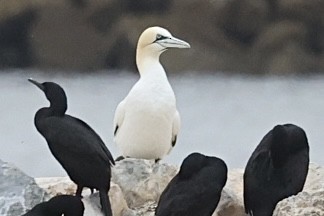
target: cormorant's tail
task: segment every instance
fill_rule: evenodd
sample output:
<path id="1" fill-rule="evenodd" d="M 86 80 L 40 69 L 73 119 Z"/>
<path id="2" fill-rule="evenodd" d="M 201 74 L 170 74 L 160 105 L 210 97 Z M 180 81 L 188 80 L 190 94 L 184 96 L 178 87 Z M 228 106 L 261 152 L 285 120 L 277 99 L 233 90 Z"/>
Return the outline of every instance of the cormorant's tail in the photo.
<path id="1" fill-rule="evenodd" d="M 102 208 L 102 210 L 105 216 L 112 216 L 112 213 L 110 201 L 108 195 L 108 193 L 109 192 L 105 191 L 100 190 L 99 193 L 100 197 L 100 201 Z"/>

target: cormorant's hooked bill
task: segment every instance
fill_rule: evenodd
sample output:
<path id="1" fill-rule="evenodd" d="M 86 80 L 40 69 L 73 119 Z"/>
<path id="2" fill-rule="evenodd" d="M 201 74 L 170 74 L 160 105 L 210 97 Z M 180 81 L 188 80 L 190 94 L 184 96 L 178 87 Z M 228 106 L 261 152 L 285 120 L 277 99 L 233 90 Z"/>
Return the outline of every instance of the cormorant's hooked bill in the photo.
<path id="1" fill-rule="evenodd" d="M 31 78 L 29 78 L 28 81 L 32 83 L 42 90 L 43 92 L 45 89 L 45 88 L 42 84 Z"/>

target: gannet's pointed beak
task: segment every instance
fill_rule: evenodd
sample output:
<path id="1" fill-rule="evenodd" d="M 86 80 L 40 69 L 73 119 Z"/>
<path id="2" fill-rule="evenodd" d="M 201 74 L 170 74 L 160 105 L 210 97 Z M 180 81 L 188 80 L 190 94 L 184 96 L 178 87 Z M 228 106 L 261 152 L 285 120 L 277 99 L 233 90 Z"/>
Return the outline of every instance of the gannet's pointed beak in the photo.
<path id="1" fill-rule="evenodd" d="M 163 38 L 162 40 L 159 40 L 155 42 L 159 44 L 163 47 L 168 48 L 190 48 L 190 44 L 185 41 L 182 40 L 174 37 L 172 36 L 170 37 Z"/>
<path id="2" fill-rule="evenodd" d="M 40 83 L 36 81 L 31 78 L 30 78 L 27 80 L 41 89 L 43 92 L 45 90 L 44 85 L 43 85 Z"/>

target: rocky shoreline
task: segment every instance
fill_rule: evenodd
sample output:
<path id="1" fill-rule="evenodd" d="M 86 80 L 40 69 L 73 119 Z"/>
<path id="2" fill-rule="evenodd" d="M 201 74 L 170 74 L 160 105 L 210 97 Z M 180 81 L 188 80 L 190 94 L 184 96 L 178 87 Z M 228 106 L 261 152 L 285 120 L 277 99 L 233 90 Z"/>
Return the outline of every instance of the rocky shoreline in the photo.
<path id="1" fill-rule="evenodd" d="M 111 188 L 109 194 L 112 206 L 113 216 L 154 216 L 154 209 L 161 193 L 165 187 L 178 170 L 176 166 L 160 163 L 156 164 L 152 161 L 133 159 L 126 159 L 117 163 L 113 170 Z M 18 216 L 38 203 L 48 199 L 53 196 L 60 194 L 74 194 L 76 187 L 68 177 L 44 178 L 38 178 L 34 179 L 26 175 L 12 164 L 5 163 L 0 160 L 0 215 L 11 216 Z M 273 216 L 324 215 L 324 168 L 312 162 L 309 167 L 309 171 L 306 183 L 303 191 L 296 196 L 290 197 L 278 203 Z M 234 169 L 229 171 L 227 183 L 223 191 L 221 200 L 213 216 L 244 216 L 243 197 L 243 169 Z M 102 215 L 99 210 L 100 206 L 98 193 L 90 194 L 90 190 L 85 189 L 83 193 L 84 196 L 83 201 L 85 205 L 85 216 L 98 216 Z"/>
<path id="2" fill-rule="evenodd" d="M 324 72 L 324 1 L 312 0 L 211 0 L 206 1 L 196 0 L 142 0 L 135 3 L 131 0 L 59 0 L 55 1 L 45 0 L 31 0 L 27 1 L 11 0 L 2 2 L 0 13 L 0 68 L 13 67 L 29 67 L 45 69 L 61 69 L 66 70 L 89 71 L 105 69 L 125 69 L 135 71 L 135 47 L 139 35 L 147 26 L 158 25 L 166 27 L 177 36 L 186 40 L 192 45 L 191 49 L 185 52 L 179 51 L 162 56 L 163 61 L 169 72 L 188 71 L 210 71 L 243 72 L 260 74 Z"/>

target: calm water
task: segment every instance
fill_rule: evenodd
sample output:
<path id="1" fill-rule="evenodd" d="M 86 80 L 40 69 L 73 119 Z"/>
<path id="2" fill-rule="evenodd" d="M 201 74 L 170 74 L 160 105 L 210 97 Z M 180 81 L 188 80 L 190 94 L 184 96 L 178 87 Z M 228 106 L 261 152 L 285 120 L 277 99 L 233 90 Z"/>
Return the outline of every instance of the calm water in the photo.
<path id="1" fill-rule="evenodd" d="M 178 165 L 190 152 L 197 151 L 210 155 L 214 155 L 223 158 L 230 168 L 243 168 L 252 152 L 263 136 L 277 123 L 294 123 L 304 128 L 307 134 L 311 148 L 311 161 L 324 165 L 323 148 L 324 132 L 324 76 L 318 76 L 298 78 L 294 77 L 258 77 L 228 76 L 220 74 L 199 76 L 186 73 L 181 76 L 170 76 L 169 78 L 177 97 L 178 106 L 182 119 L 182 127 L 176 147 L 164 161 Z M 86 75 L 79 74 L 67 76 L 51 73 L 43 74 L 36 71 L 12 71 L 0 73 L 0 159 L 11 162 L 33 177 L 46 176 L 64 176 L 65 172 L 51 154 L 45 141 L 36 130 L 33 123 L 34 114 L 40 107 L 49 105 L 43 93 L 27 81 L 30 76 L 39 81 L 54 81 L 62 85 L 66 91 L 69 105 L 68 113 L 78 117 L 90 124 L 101 136 L 114 156 L 119 156 L 118 150 L 112 141 L 112 122 L 116 106 L 124 98 L 139 76 L 126 73 L 115 75 L 109 75 L 105 73 Z"/>

